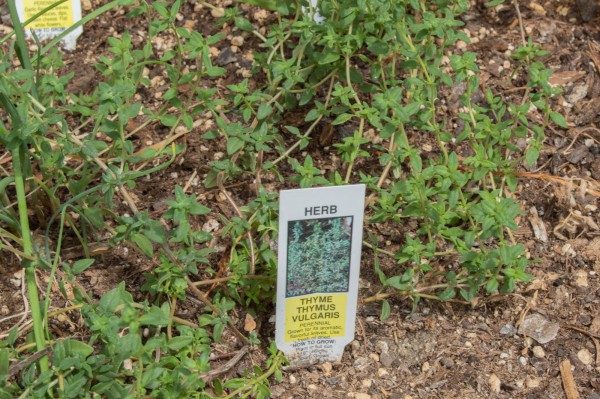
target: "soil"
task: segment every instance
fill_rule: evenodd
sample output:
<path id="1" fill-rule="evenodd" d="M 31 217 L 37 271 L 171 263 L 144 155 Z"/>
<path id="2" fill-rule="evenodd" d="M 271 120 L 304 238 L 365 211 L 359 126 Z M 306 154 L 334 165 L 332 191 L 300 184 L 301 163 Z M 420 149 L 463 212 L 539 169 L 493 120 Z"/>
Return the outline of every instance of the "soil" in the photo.
<path id="1" fill-rule="evenodd" d="M 282 383 L 272 382 L 272 398 L 345 398 L 368 399 L 453 398 L 572 398 L 559 365 L 568 360 L 580 399 L 600 399 L 600 219 L 598 215 L 600 168 L 600 2 L 592 0 L 558 0 L 543 2 L 520 2 L 520 18 L 511 1 L 499 9 L 486 9 L 481 1 L 462 17 L 471 43 L 458 43 L 456 50 L 477 52 L 481 84 L 517 103 L 527 89 L 509 75 L 513 68 L 511 54 L 522 42 L 521 30 L 550 53 L 543 61 L 556 72 L 550 81 L 564 90 L 556 104 L 568 120 L 568 130 L 549 129 L 538 164 L 527 172 L 536 173 L 521 178 L 515 197 L 522 202 L 524 214 L 518 221 L 521 229 L 514 235 L 527 249 L 531 258 L 540 259 L 528 270 L 536 278 L 520 286 L 517 293 L 480 299 L 474 306 L 424 301 L 413 310 L 411 301 L 399 297 L 392 301 L 392 316 L 384 322 L 379 319 L 380 304 L 360 302 L 355 341 L 348 347 L 341 362 L 285 371 Z M 187 150 L 171 167 L 139 182 L 135 189 L 137 205 L 152 212 L 161 212 L 174 184 L 187 185 L 207 205 L 229 217 L 233 211 L 217 192 L 203 189 L 202 178 L 209 170 L 208 162 L 224 154 L 224 143 L 207 143 L 201 138 L 211 125 L 206 120 L 183 138 Z M 66 70 L 76 71 L 70 90 L 89 92 L 100 77 L 92 64 L 107 50 L 106 39 L 127 29 L 136 33 L 139 42 L 147 27 L 118 10 L 100 17 L 86 25 L 75 52 L 65 54 Z M 258 43 L 245 33 L 242 45 L 233 48 L 230 41 L 238 34 L 231 26 L 218 26 L 208 9 L 190 0 L 182 6 L 180 23 L 211 35 L 222 31 L 228 38 L 215 49 L 215 63 L 230 70 L 226 78 L 206 83 L 220 89 L 248 75 L 251 52 Z M 81 276 L 79 281 L 96 299 L 124 280 L 129 291 L 139 294 L 144 274 L 153 266 L 123 245 L 107 250 L 99 246 L 96 265 Z M 22 274 L 12 256 L 0 251 L 0 335 L 23 319 Z M 343 130 L 333 132 L 325 125 L 317 141 L 307 149 L 319 167 L 330 170 L 334 167 L 330 142 L 344 135 Z M 364 247 L 360 296 L 361 300 L 377 292 L 379 283 L 372 269 L 373 252 Z M 398 248 L 397 232 L 366 224 L 366 229 L 381 237 L 383 248 L 392 251 Z M 58 335 L 70 334 L 82 328 L 78 316 L 73 312 L 70 317 L 56 322 L 51 329 Z M 134 138 L 138 149 L 162 141 L 165 132 L 148 127 Z M 260 347 L 245 357 L 234 369 L 234 374 L 263 361 L 267 353 Z M 251 186 L 241 181 L 229 188 L 237 203 L 244 203 L 251 194 Z M 193 319 L 203 306 L 189 300 L 178 307 L 178 316 Z M 262 341 L 272 340 L 271 314 L 258 315 Z M 530 317 L 542 317 L 546 322 L 541 337 L 523 328 Z M 245 4 L 239 8 L 256 22 L 269 23 L 269 15 Z M 145 95 L 159 107 L 163 90 L 159 76 Z M 57 309 L 68 303 L 55 288 L 52 306 Z M 272 191 L 287 187 L 272 180 L 265 182 Z M 93 0 L 83 3 L 95 8 L 106 2 Z M 224 253 L 225 241 L 214 244 Z M 164 48 L 174 45 L 165 37 Z M 242 324 L 246 314 L 236 314 Z M 227 0 L 217 5 L 231 6 Z"/>

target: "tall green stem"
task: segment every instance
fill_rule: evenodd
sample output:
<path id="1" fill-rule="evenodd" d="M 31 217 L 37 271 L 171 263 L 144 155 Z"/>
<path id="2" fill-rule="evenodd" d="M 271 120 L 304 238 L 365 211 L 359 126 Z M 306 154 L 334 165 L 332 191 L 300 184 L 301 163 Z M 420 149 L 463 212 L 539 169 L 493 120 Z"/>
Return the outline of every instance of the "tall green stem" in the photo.
<path id="1" fill-rule="evenodd" d="M 22 240 L 23 242 L 23 252 L 30 259 L 23 259 L 22 264 L 25 269 L 27 286 L 32 316 L 34 334 L 37 350 L 41 351 L 45 349 L 45 343 L 43 325 L 43 320 L 36 281 L 35 270 L 37 261 L 30 261 L 34 254 L 29 225 L 27 206 L 23 170 L 22 157 L 24 149 L 23 144 L 12 152 L 15 183 Z M 43 373 L 49 368 L 47 355 L 40 359 L 40 368 Z"/>

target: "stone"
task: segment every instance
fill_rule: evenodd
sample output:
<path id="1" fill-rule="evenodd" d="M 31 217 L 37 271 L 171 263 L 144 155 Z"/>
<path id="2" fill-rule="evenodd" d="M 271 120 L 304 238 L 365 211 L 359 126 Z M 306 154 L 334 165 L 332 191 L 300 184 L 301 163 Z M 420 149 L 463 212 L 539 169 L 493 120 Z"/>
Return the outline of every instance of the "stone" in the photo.
<path id="1" fill-rule="evenodd" d="M 453 359 L 449 357 L 443 357 L 440 361 L 441 364 L 446 368 L 450 368 L 454 367 L 455 363 Z"/>
<path id="2" fill-rule="evenodd" d="M 289 382 L 292 386 L 293 385 L 297 383 L 297 379 L 294 375 L 290 375 L 289 378 Z"/>
<path id="3" fill-rule="evenodd" d="M 560 328 L 559 324 L 548 320 L 543 315 L 536 313 L 534 313 L 527 316 L 519 328 L 519 333 L 532 338 L 540 344 L 545 344 L 555 339 Z"/>
<path id="4" fill-rule="evenodd" d="M 332 364 L 329 362 L 324 362 L 320 367 L 323 372 L 327 375 L 328 374 L 332 371 Z"/>
<path id="5" fill-rule="evenodd" d="M 389 375 L 389 372 L 384 368 L 379 368 L 377 372 L 377 376 L 381 378 Z"/>
<path id="6" fill-rule="evenodd" d="M 527 376 L 525 382 L 526 387 L 529 388 L 535 388 L 539 387 L 540 383 L 540 379 L 534 376 Z"/>
<path id="7" fill-rule="evenodd" d="M 543 348 L 540 346 L 535 346 L 532 351 L 533 355 L 537 358 L 543 358 L 545 357 L 545 353 Z"/>
<path id="8" fill-rule="evenodd" d="M 371 362 L 371 361 L 369 358 L 365 357 L 359 357 L 354 361 L 353 365 L 357 370 L 362 371 L 368 367 Z"/>
<path id="9" fill-rule="evenodd" d="M 574 284 L 578 287 L 587 287 L 589 286 L 588 277 L 588 273 L 584 270 L 580 269 L 574 272 L 575 277 Z"/>
<path id="10" fill-rule="evenodd" d="M 514 326 L 511 325 L 513 324 L 507 323 L 500 329 L 500 335 L 507 336 L 511 336 L 515 335 L 517 331 Z"/>
<path id="11" fill-rule="evenodd" d="M 385 352 L 380 355 L 380 361 L 382 365 L 386 367 L 390 367 L 393 363 L 395 359 L 389 352 Z"/>
<path id="12" fill-rule="evenodd" d="M 313 395 L 317 392 L 319 388 L 314 384 L 311 384 L 307 386 L 307 390 L 309 393 L 309 394 Z"/>
<path id="13" fill-rule="evenodd" d="M 234 36 L 231 40 L 231 44 L 238 47 L 242 46 L 244 42 L 244 38 L 241 36 Z"/>
<path id="14" fill-rule="evenodd" d="M 352 393 L 348 395 L 353 395 L 349 397 L 352 397 L 356 399 L 371 399 L 371 395 L 370 395 L 366 393 Z"/>
<path id="15" fill-rule="evenodd" d="M 379 341 L 378 340 L 375 346 L 375 350 L 380 354 L 389 352 L 389 346 L 387 342 L 382 340 Z"/>
<path id="16" fill-rule="evenodd" d="M 342 377 L 340 376 L 333 376 L 335 377 L 328 378 L 324 381 L 329 385 L 333 385 L 332 386 L 338 385 L 342 380 Z"/>
<path id="17" fill-rule="evenodd" d="M 501 382 L 499 378 L 494 374 L 491 374 L 488 380 L 488 382 L 490 386 L 491 391 L 497 394 L 500 393 L 501 389 Z"/>
<path id="18" fill-rule="evenodd" d="M 525 357 L 521 356 L 518 360 L 519 360 L 519 364 L 522 366 L 526 366 L 527 364 L 527 359 Z"/>
<path id="19" fill-rule="evenodd" d="M 270 388 L 271 396 L 271 398 L 278 398 L 282 396 L 282 395 L 286 393 L 286 390 L 284 386 L 280 385 L 275 385 Z"/>
<path id="20" fill-rule="evenodd" d="M 591 365 L 593 361 L 593 357 L 589 350 L 585 348 L 580 350 L 577 354 L 578 359 L 585 365 Z"/>
<path id="21" fill-rule="evenodd" d="M 224 16 L 225 14 L 224 9 L 220 7 L 216 8 L 211 9 L 211 15 L 215 18 L 220 18 Z"/>

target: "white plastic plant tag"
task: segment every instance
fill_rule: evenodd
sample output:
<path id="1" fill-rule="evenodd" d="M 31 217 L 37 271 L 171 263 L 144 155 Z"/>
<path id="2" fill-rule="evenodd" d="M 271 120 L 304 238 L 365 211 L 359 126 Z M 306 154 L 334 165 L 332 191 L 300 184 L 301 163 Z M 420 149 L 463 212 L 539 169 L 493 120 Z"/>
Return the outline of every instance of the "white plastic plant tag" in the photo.
<path id="1" fill-rule="evenodd" d="M 318 0 L 309 0 L 312 8 L 313 11 L 314 9 L 313 20 L 318 24 L 322 24 L 325 20 L 325 18 L 319 13 L 317 8 Z M 305 12 L 310 11 L 303 7 L 303 12 Z"/>
<path id="2" fill-rule="evenodd" d="M 28 37 L 32 37 L 32 29 L 41 41 L 54 38 L 63 32 L 81 19 L 81 4 L 80 0 L 67 0 L 67 1 L 51 9 L 26 26 L 26 32 Z M 58 2 L 58 0 L 16 0 L 17 9 L 21 22 L 24 22 L 46 8 Z M 82 34 L 83 29 L 80 25 L 79 27 L 64 37 L 61 42 L 65 50 L 75 50 L 77 38 Z"/>
<path id="3" fill-rule="evenodd" d="M 345 346 L 354 339 L 364 212 L 365 185 L 356 185 L 290 190 L 282 191 L 280 195 L 276 321 L 276 343 L 278 348 L 285 353 L 292 365 L 303 366 L 325 361 L 341 361 Z"/>

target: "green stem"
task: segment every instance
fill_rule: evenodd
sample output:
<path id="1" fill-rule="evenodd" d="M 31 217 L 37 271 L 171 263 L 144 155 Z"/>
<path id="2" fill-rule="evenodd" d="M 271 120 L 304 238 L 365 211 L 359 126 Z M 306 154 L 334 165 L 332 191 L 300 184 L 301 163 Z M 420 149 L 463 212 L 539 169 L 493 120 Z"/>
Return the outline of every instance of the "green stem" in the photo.
<path id="1" fill-rule="evenodd" d="M 27 44 L 25 39 L 24 30 L 19 18 L 16 7 L 15 0 L 9 0 L 8 4 L 11 20 L 13 24 L 16 37 L 17 48 L 17 53 L 22 66 L 26 70 L 33 71 L 31 61 L 29 56 Z M 32 87 L 32 95 L 37 99 L 39 98 L 36 83 Z"/>
<path id="2" fill-rule="evenodd" d="M 23 145 L 12 151 L 16 190 L 21 231 L 21 235 L 23 242 L 23 251 L 27 257 L 33 256 L 33 248 L 28 217 L 24 178 L 22 171 L 22 161 Z M 43 325 L 43 320 L 36 282 L 35 269 L 36 261 L 23 260 L 22 264 L 25 269 L 27 286 L 33 323 L 34 334 L 37 350 L 41 351 L 45 349 L 45 345 Z M 40 368 L 42 372 L 47 371 L 49 367 L 47 355 L 40 359 Z"/>

